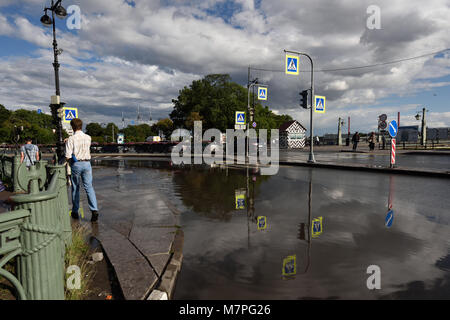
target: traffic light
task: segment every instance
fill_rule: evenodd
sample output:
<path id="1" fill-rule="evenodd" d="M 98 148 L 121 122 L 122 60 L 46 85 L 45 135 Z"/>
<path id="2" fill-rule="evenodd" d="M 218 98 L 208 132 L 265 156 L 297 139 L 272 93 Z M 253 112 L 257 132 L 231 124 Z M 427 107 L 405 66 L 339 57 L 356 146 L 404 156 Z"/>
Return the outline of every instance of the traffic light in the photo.
<path id="1" fill-rule="evenodd" d="M 64 119 L 64 109 L 62 108 L 58 108 L 57 111 L 58 117 L 62 119 L 63 117 Z"/>
<path id="2" fill-rule="evenodd" d="M 300 104 L 301 107 L 307 109 L 308 107 L 308 90 L 303 90 L 305 91 L 300 92 L 301 97 Z"/>

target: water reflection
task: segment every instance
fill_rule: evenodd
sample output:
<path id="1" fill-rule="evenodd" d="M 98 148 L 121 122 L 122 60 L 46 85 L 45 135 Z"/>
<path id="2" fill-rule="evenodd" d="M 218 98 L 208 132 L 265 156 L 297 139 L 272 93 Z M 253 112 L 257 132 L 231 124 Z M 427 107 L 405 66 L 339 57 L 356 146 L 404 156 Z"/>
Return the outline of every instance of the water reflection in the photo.
<path id="1" fill-rule="evenodd" d="M 130 201 L 139 201 L 140 196 L 135 192 L 147 186 L 160 189 L 180 210 L 180 222 L 185 234 L 183 266 L 177 282 L 175 298 L 194 299 L 256 299 L 337 298 L 369 299 L 392 298 L 450 298 L 450 224 L 448 188 L 448 180 L 405 176 L 396 176 L 391 180 L 389 175 L 330 170 L 282 167 L 276 176 L 267 177 L 243 168 L 176 168 L 148 163 L 148 167 L 138 162 L 132 165 L 126 161 L 124 170 L 132 170 L 133 174 L 123 174 L 123 197 L 110 206 L 104 219 L 126 220 L 130 213 Z M 380 265 L 382 277 L 382 290 L 371 290 L 366 289 L 367 265 Z M 284 276 L 280 269 L 284 268 L 284 259 L 295 255 L 295 275 Z M 114 185 L 118 179 L 115 174 L 109 181 L 99 172 L 94 174 L 96 187 L 102 185 Z M 395 211 L 395 223 L 387 229 L 384 220 L 390 203 Z M 245 210 L 236 210 L 236 190 L 245 191 Z M 267 229 L 259 230 L 258 217 L 266 217 Z M 313 220 L 321 217 L 322 225 L 314 230 Z M 104 194 L 105 204 L 110 201 L 106 188 Z M 320 237 L 312 238 L 313 231 L 321 231 Z M 292 270 L 292 262 L 285 271 Z M 121 204 L 124 209 L 116 210 Z"/>

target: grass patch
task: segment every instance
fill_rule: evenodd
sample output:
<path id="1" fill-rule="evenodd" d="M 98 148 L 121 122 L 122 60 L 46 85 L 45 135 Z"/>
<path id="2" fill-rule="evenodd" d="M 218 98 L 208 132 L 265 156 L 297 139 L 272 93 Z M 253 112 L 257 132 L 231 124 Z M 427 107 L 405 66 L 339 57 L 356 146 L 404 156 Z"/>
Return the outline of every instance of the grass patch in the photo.
<path id="1" fill-rule="evenodd" d="M 80 289 L 69 289 L 67 286 L 67 280 L 74 274 L 65 273 L 65 300 L 83 300 L 90 292 L 90 286 L 95 272 L 94 265 L 89 263 L 91 258 L 89 257 L 90 251 L 89 244 L 86 242 L 87 228 L 80 225 L 76 225 L 72 227 L 72 244 L 66 248 L 65 259 L 65 263 L 66 271 L 69 266 L 75 265 L 79 267 L 81 271 Z"/>
<path id="2" fill-rule="evenodd" d="M 17 299 L 17 295 L 16 290 L 14 287 L 7 279 L 0 276 L 0 300 L 15 300 Z M 16 276 L 17 276 L 16 271 L 16 261 L 17 257 L 11 260 L 4 266 L 4 270 L 5 270 L 11 273 Z M 1 256 L 0 256 L 1 259 L 3 257 Z"/>

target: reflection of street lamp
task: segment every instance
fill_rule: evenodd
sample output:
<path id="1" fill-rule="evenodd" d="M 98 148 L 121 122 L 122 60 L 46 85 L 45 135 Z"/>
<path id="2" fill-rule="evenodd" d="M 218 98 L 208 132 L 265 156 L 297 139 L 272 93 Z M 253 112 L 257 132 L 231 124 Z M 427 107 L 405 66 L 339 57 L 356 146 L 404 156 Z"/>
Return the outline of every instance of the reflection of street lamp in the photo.
<path id="1" fill-rule="evenodd" d="M 44 8 L 45 13 L 40 20 L 43 25 L 47 27 L 53 27 L 53 46 L 54 60 L 53 64 L 55 76 L 55 87 L 56 97 L 52 99 L 50 106 L 54 123 L 56 127 L 58 137 L 57 144 L 57 156 L 60 163 L 64 160 L 64 147 L 61 118 L 58 115 L 58 109 L 62 107 L 63 103 L 60 103 L 59 67 L 58 55 L 62 53 L 62 49 L 58 50 L 56 38 L 55 15 L 63 20 L 67 16 L 67 12 L 61 5 L 62 0 L 57 0 L 56 3 L 52 0 L 50 8 Z M 47 12 L 49 9 L 52 13 L 52 17 L 48 16 Z"/>

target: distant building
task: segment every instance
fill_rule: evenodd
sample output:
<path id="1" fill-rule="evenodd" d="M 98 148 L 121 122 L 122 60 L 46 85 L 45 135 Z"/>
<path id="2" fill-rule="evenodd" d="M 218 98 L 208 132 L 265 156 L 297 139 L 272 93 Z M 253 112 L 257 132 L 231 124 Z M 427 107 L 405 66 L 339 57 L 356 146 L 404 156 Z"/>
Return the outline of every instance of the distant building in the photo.
<path id="1" fill-rule="evenodd" d="M 398 129 L 397 141 L 400 142 L 417 142 L 419 138 L 419 127 L 420 126 L 417 125 L 413 126 L 400 126 Z"/>
<path id="2" fill-rule="evenodd" d="M 279 129 L 279 140 L 280 148 L 294 149 L 305 148 L 306 137 L 305 136 L 306 128 L 297 121 L 293 119 L 292 121 L 288 121 L 282 124 Z"/>
<path id="3" fill-rule="evenodd" d="M 450 127 L 443 127 L 441 128 L 427 128 L 427 140 L 432 140 L 436 141 L 441 140 L 449 140 L 450 138 Z"/>

